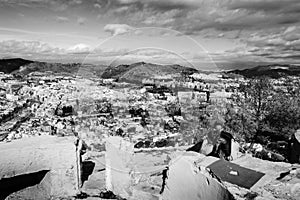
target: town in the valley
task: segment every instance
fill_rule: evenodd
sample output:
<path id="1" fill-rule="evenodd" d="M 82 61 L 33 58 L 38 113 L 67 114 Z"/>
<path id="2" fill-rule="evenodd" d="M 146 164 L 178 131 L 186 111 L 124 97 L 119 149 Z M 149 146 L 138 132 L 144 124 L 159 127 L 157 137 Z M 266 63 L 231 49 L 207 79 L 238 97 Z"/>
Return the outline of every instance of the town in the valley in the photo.
<path id="1" fill-rule="evenodd" d="M 164 70 L 157 72 L 153 64 L 141 62 L 130 65 L 104 68 L 101 73 L 88 70 L 81 66 L 71 73 L 48 69 L 27 71 L 23 69 L 8 73 L 0 72 L 0 199 L 173 199 L 197 199 L 197 194 L 206 199 L 300 199 L 300 132 L 299 109 L 300 95 L 298 74 L 285 73 L 289 67 L 283 66 L 268 66 L 265 76 L 255 76 L 242 71 L 226 71 L 210 72 L 200 71 L 182 66 L 158 66 Z M 141 72 L 145 66 L 156 72 L 145 74 Z M 190 184 L 189 189 L 183 190 L 186 184 Z"/>

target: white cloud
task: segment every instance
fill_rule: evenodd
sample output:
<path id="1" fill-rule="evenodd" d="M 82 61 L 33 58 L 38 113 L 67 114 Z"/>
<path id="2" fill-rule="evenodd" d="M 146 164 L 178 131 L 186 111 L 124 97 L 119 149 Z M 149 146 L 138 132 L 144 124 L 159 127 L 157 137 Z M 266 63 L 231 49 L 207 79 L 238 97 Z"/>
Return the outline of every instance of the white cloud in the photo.
<path id="1" fill-rule="evenodd" d="M 53 47 L 46 43 L 44 43 L 37 41 L 23 41 L 11 40 L 8 40 L 0 42 L 0 52 L 5 53 L 23 53 L 25 54 L 29 53 L 46 54 L 55 53 L 53 54 L 58 54 L 63 52 L 64 51 L 60 48 Z"/>
<path id="2" fill-rule="evenodd" d="M 77 23 L 80 25 L 84 25 L 86 22 L 87 21 L 86 18 L 82 17 L 78 17 L 77 19 Z"/>
<path id="3" fill-rule="evenodd" d="M 132 30 L 134 30 L 134 28 L 126 24 L 107 24 L 106 26 L 105 24 L 104 31 L 111 33 L 113 36 L 117 35 L 124 34 Z"/>
<path id="4" fill-rule="evenodd" d="M 8 40 L 0 42 L 0 53 L 16 54 L 25 55 L 29 54 L 40 55 L 50 55 L 54 57 L 57 55 L 76 54 L 86 54 L 91 52 L 94 50 L 89 45 L 80 43 L 75 45 L 68 48 L 64 48 L 54 47 L 46 43 L 45 43 L 38 41 L 23 41 L 11 40 Z"/>
<path id="5" fill-rule="evenodd" d="M 129 4 L 137 2 L 136 0 L 120 0 L 118 1 L 122 4 Z"/>
<path id="6" fill-rule="evenodd" d="M 64 23 L 69 21 L 69 18 L 61 16 L 56 16 L 55 20 L 61 23 Z"/>
<path id="7" fill-rule="evenodd" d="M 71 3 L 69 4 L 82 4 L 82 0 L 73 0 L 69 2 Z"/>
<path id="8" fill-rule="evenodd" d="M 98 9 L 102 8 L 102 7 L 99 3 L 95 3 L 94 6 L 94 7 Z"/>
<path id="9" fill-rule="evenodd" d="M 283 34 L 286 34 L 295 30 L 296 28 L 296 26 L 289 26 L 284 32 Z"/>
<path id="10" fill-rule="evenodd" d="M 88 53 L 93 49 L 88 45 L 84 44 L 80 43 L 81 44 L 77 44 L 68 48 L 67 51 L 69 53 L 75 53 L 73 54 L 82 53 Z"/>

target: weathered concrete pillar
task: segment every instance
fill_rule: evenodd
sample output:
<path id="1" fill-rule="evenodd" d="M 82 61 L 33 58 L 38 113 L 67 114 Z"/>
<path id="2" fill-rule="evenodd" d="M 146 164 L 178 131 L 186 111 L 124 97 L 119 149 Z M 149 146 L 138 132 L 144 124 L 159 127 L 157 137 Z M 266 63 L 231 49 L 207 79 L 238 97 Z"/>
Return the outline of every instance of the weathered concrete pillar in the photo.
<path id="1" fill-rule="evenodd" d="M 169 171 L 168 169 L 166 184 L 162 196 L 162 200 L 181 200 L 185 199 L 192 200 L 229 200 L 234 199 L 227 189 L 216 179 L 212 177 L 204 167 L 198 166 L 195 164 L 199 158 L 199 157 L 196 153 L 195 156 L 182 155 L 173 159 L 169 165 Z"/>
<path id="2" fill-rule="evenodd" d="M 132 194 L 132 183 L 133 165 L 134 145 L 120 137 L 114 136 L 107 138 L 106 143 L 106 189 L 111 191 L 115 194 L 128 199 Z"/>
<path id="3" fill-rule="evenodd" d="M 67 197 L 74 196 L 79 193 L 80 177 L 80 163 L 78 150 L 79 152 L 80 150 L 77 145 L 77 138 L 73 137 L 38 136 L 40 137 L 25 138 L 7 143 L 0 143 L 0 152 L 1 156 L 0 163 L 0 190 L 1 192 L 1 187 L 14 192 L 13 194 L 7 192 L 7 195 L 14 195 L 22 199 L 48 199 L 52 197 Z M 29 183 L 30 179 L 40 177 L 39 182 L 34 185 Z M 21 181 L 23 186 L 18 186 L 20 191 L 15 188 Z M 3 183 L 11 183 L 10 187 Z M 17 182 L 13 183 L 15 179 Z"/>

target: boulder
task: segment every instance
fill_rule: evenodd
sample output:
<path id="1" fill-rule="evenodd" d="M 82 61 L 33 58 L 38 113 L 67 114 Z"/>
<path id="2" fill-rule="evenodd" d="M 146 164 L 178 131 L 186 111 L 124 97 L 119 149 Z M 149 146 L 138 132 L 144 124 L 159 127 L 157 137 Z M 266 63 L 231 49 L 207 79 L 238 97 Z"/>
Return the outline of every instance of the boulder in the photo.
<path id="1" fill-rule="evenodd" d="M 78 145 L 78 140 L 74 137 L 39 136 L 39 137 L 26 138 L 13 141 L 9 143 L 1 143 L 0 146 L 1 159 L 0 164 L 0 191 L 7 191 L 5 194 L 1 193 L 1 195 L 8 196 L 15 196 L 21 199 L 48 199 L 51 197 L 65 197 L 74 196 L 78 193 L 81 182 L 80 175 L 80 148 Z"/>
<path id="2" fill-rule="evenodd" d="M 201 153 L 205 155 L 208 155 L 213 152 L 214 147 L 215 146 L 206 139 L 204 139 L 201 147 L 200 152 Z"/>
<path id="3" fill-rule="evenodd" d="M 232 139 L 231 146 L 231 156 L 232 160 L 234 160 L 242 156 L 242 153 L 238 150 L 240 150 L 240 146 L 238 142 L 234 141 L 234 139 Z"/>
<path id="4" fill-rule="evenodd" d="M 224 152 L 224 157 L 225 155 L 226 160 L 234 160 L 241 156 L 242 155 L 239 151 L 240 147 L 239 145 L 234 139 L 230 133 L 225 132 L 221 132 L 220 138 L 219 141 L 223 141 L 221 139 L 223 138 L 227 141 L 224 143 L 220 142 L 216 144 L 212 144 L 214 143 L 207 137 L 201 140 L 193 146 L 187 149 L 187 151 L 192 151 L 203 154 L 209 156 L 221 157 L 220 156 L 220 151 Z"/>
<path id="5" fill-rule="evenodd" d="M 162 194 L 162 199 L 167 200 L 184 200 L 182 199 L 197 200 L 201 199 L 210 200 L 227 200 L 234 199 L 230 193 L 221 182 L 217 180 L 214 176 L 207 171 L 206 168 L 196 164 L 198 159 L 201 155 L 188 156 L 187 154 L 184 154 L 178 157 L 177 157 L 170 162 L 166 180 L 164 190 Z"/>

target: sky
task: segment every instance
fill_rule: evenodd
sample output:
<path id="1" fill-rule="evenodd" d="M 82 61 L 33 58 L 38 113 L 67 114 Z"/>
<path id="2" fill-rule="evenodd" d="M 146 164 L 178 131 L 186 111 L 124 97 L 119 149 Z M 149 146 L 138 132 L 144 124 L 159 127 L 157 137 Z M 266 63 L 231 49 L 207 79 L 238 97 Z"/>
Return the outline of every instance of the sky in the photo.
<path id="1" fill-rule="evenodd" d="M 163 64 L 177 64 L 190 65 L 200 69 L 211 69 L 223 66 L 231 68 L 243 68 L 253 63 L 281 63 L 300 64 L 300 0 L 294 0 L 0 0 L 0 58 L 20 57 L 34 60 L 54 62 L 72 62 L 97 63 L 106 65 L 124 63 L 130 63 L 142 61 Z"/>

